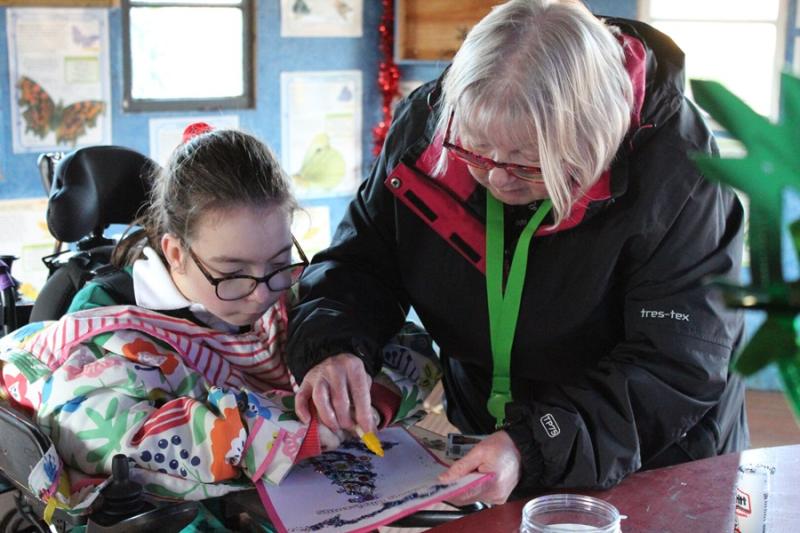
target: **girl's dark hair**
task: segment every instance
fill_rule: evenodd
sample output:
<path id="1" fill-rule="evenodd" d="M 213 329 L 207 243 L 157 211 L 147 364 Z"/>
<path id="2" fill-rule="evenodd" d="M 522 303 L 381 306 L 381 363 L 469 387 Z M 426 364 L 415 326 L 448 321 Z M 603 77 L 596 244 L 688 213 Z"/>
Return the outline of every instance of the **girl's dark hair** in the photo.
<path id="1" fill-rule="evenodd" d="M 140 256 L 142 247 L 147 244 L 161 255 L 161 237 L 168 232 L 186 242 L 191 242 L 199 217 L 210 210 L 223 209 L 240 206 L 259 207 L 277 206 L 292 212 L 298 207 L 292 193 L 289 180 L 269 148 L 253 136 L 236 130 L 214 130 L 196 136 L 178 147 L 172 154 L 167 164 L 153 176 L 149 204 L 144 213 L 134 224 L 142 229 L 126 236 L 118 243 L 111 260 L 118 268 L 131 264 Z"/>

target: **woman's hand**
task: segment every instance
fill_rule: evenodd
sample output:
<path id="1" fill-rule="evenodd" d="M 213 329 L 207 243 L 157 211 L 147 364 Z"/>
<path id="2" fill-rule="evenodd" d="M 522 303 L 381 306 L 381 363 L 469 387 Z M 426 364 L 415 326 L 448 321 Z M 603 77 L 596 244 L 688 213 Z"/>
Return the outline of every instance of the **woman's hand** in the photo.
<path id="1" fill-rule="evenodd" d="M 343 353 L 328 358 L 314 367 L 306 374 L 295 398 L 295 412 L 304 424 L 311 421 L 311 409 L 314 408 L 322 424 L 333 432 L 343 429 L 354 433 L 356 423 L 366 432 L 375 430 L 370 397 L 370 390 L 372 379 L 365 370 L 363 362 L 353 354 Z"/>
<path id="2" fill-rule="evenodd" d="M 462 506 L 478 501 L 493 504 L 501 504 L 506 502 L 508 497 L 519 481 L 521 466 L 521 457 L 519 451 L 508 434 L 504 431 L 499 431 L 486 438 L 470 450 L 468 454 L 456 462 L 445 472 L 438 477 L 441 482 L 450 483 L 472 472 L 487 473 L 494 473 L 493 477 L 471 489 L 460 494 L 455 498 L 449 501 L 455 505 Z"/>

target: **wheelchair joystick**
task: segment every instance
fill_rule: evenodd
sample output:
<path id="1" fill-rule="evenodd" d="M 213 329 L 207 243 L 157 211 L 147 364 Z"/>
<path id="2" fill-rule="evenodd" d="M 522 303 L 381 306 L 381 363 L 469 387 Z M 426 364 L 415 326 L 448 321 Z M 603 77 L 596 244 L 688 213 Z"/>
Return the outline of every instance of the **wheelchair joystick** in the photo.
<path id="1" fill-rule="evenodd" d="M 128 459 L 124 454 L 116 454 L 112 460 L 112 477 L 110 483 L 102 490 L 102 508 L 91 516 L 91 521 L 100 526 L 111 526 L 136 515 L 153 508 L 153 506 L 145 501 L 142 496 L 142 485 L 130 479 Z"/>
<path id="2" fill-rule="evenodd" d="M 103 510 L 106 514 L 120 518 L 134 515 L 140 512 L 146 503 L 142 498 L 142 485 L 129 479 L 129 467 L 127 455 L 117 454 L 112 458 L 112 481 L 103 491 L 104 505 Z"/>
<path id="3" fill-rule="evenodd" d="M 162 507 L 157 507 L 143 498 L 143 490 L 140 484 L 130 479 L 128 457 L 122 454 L 116 454 L 112 460 L 112 479 L 102 492 L 102 506 L 100 510 L 91 515 L 87 523 L 86 533 L 136 533 L 148 528 L 157 527 L 164 533 L 178 532 L 195 519 L 198 511 L 197 502 L 181 502 Z"/>

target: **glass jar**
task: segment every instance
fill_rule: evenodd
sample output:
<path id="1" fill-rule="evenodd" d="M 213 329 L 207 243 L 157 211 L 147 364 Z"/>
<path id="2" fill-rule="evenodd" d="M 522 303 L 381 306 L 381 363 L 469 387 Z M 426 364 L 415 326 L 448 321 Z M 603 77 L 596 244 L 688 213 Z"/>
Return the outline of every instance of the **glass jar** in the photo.
<path id="1" fill-rule="evenodd" d="M 555 494 L 538 497 L 529 501 L 523 508 L 520 532 L 525 533 L 560 533 L 575 532 L 608 533 L 620 533 L 620 513 L 614 506 L 602 500 L 588 496 L 573 494 Z"/>

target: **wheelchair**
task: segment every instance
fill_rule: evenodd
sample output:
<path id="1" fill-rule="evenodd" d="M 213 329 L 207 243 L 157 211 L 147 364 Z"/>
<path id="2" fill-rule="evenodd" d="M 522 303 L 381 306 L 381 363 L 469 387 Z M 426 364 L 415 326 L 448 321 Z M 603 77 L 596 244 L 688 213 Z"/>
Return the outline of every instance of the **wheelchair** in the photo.
<path id="1" fill-rule="evenodd" d="M 86 282 L 112 268 L 109 261 L 116 242 L 104 235 L 110 224 L 131 224 L 146 204 L 150 178 L 159 167 L 156 163 L 138 152 L 118 146 L 90 146 L 65 154 L 43 154 L 38 162 L 43 184 L 48 191 L 47 225 L 57 244 L 53 254 L 43 259 L 49 270 L 49 277 L 33 306 L 29 321 L 56 320 L 65 313 L 74 295 Z M 27 414 L 0 398 L 0 493 L 13 492 L 15 507 L 0 518 L 0 532 L 85 531 L 89 533 L 142 531 L 155 526 L 164 532 L 179 531 L 194 519 L 199 509 L 198 502 L 179 502 L 159 500 L 143 494 L 140 486 L 129 479 L 127 457 L 120 455 L 114 458 L 112 478 L 92 505 L 88 514 L 76 515 L 59 508 L 54 509 L 50 530 L 42 519 L 46 506 L 28 487 L 28 476 L 52 444 L 50 438 L 36 426 Z M 233 531 L 263 531 L 257 524 L 268 519 L 255 489 L 247 489 L 214 499 L 215 514 Z M 460 517 L 483 508 L 481 503 L 453 510 L 419 511 L 394 523 L 392 527 L 431 527 Z M 5 272 L 7 283 L 2 283 L 4 272 L 0 263 L 0 285 L 3 295 L 0 305 L 0 314 L 8 330 L 25 324 L 15 323 L 13 281 L 9 272 Z M 69 246 L 67 250 L 60 250 L 66 242 Z"/>

